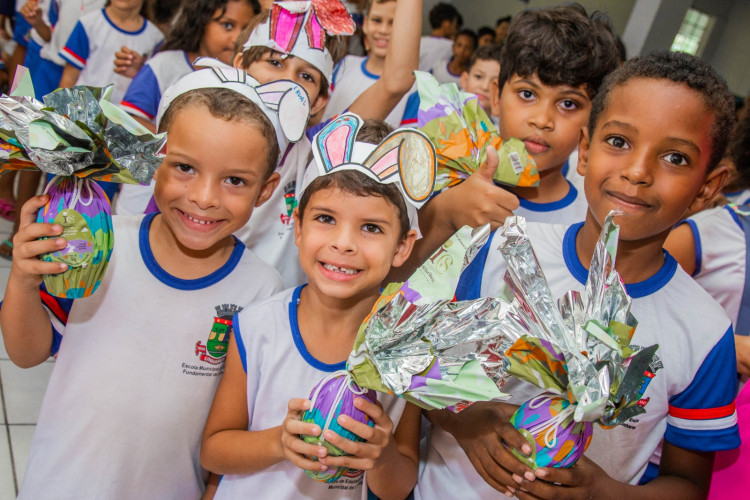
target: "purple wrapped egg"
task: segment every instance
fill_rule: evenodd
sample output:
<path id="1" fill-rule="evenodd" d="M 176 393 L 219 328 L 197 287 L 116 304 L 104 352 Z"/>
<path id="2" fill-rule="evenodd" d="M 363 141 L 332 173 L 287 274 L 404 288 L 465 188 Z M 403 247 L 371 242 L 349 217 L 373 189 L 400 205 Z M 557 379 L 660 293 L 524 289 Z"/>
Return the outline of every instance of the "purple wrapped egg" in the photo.
<path id="1" fill-rule="evenodd" d="M 67 240 L 66 248 L 41 256 L 43 260 L 50 262 L 61 262 L 68 265 L 68 270 L 63 273 L 44 276 L 45 287 L 49 293 L 55 296 L 72 299 L 86 297 L 94 293 L 100 284 L 105 272 L 113 249 L 114 239 L 109 198 L 93 180 L 57 176 L 51 180 L 45 190 L 49 197 L 47 204 L 38 211 L 37 222 L 60 224 L 63 229 L 62 237 Z"/>
<path id="2" fill-rule="evenodd" d="M 357 409 L 354 405 L 354 398 L 362 397 L 374 403 L 376 399 L 375 391 L 362 389 L 355 383 L 348 371 L 340 371 L 332 374 L 321 381 L 315 386 L 310 395 L 312 406 L 303 416 L 302 421 L 316 424 L 322 429 L 321 436 L 300 435 L 308 443 L 325 446 L 330 456 L 341 456 L 347 453 L 324 439 L 322 435 L 325 430 L 330 429 L 345 438 L 360 442 L 362 438 L 340 426 L 337 421 L 338 416 L 343 414 L 370 426 L 374 425 L 367 415 Z M 319 481 L 326 482 L 333 482 L 348 470 L 344 468 L 332 468 L 327 471 L 319 472 L 307 471 L 308 476 Z"/>
<path id="3" fill-rule="evenodd" d="M 527 440 L 532 448 L 532 453 L 527 457 L 517 450 L 511 449 L 512 453 L 520 460 L 534 469 L 541 467 L 570 467 L 583 455 L 590 443 L 593 432 L 592 422 L 576 422 L 573 418 L 574 407 L 565 397 L 549 394 L 543 394 L 521 405 L 511 418 L 511 422 Z"/>

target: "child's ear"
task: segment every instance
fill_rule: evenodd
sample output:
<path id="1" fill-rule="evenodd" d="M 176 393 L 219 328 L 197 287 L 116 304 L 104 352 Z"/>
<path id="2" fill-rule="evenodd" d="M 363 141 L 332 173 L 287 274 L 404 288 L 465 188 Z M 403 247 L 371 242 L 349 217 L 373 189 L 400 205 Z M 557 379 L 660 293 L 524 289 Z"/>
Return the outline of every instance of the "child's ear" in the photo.
<path id="1" fill-rule="evenodd" d="M 469 75 L 467 71 L 463 71 L 460 77 L 460 88 L 464 90 L 466 89 L 466 86 L 468 81 Z"/>
<path id="2" fill-rule="evenodd" d="M 725 164 L 720 164 L 708 173 L 698 193 L 688 208 L 689 213 L 695 213 L 702 210 L 707 207 L 710 202 L 718 192 L 722 189 L 728 178 L 728 168 Z"/>
<path id="3" fill-rule="evenodd" d="M 233 67 L 239 69 L 245 69 L 243 66 L 243 60 L 242 62 L 243 56 L 243 52 L 240 52 L 235 55 L 233 62 Z"/>
<path id="4" fill-rule="evenodd" d="M 325 108 L 330 98 L 330 94 L 324 95 L 321 92 L 316 98 L 314 102 L 311 107 L 310 116 L 316 115 L 317 113 Z"/>
<path id="5" fill-rule="evenodd" d="M 265 180 L 261 186 L 260 191 L 257 198 L 255 203 L 255 207 L 259 207 L 265 203 L 271 196 L 273 192 L 279 184 L 280 180 L 280 175 L 276 172 L 274 172 Z"/>
<path id="6" fill-rule="evenodd" d="M 578 157 L 577 170 L 578 174 L 585 177 L 587 167 L 588 157 L 590 142 L 589 135 L 587 127 L 582 127 L 579 137 L 578 152 Z"/>
<path id="7" fill-rule="evenodd" d="M 302 225 L 301 217 L 299 212 L 299 208 L 295 207 L 292 214 L 293 218 L 294 230 L 295 244 L 299 247 L 300 245 Z"/>
<path id="8" fill-rule="evenodd" d="M 491 108 L 493 116 L 500 117 L 500 91 L 498 81 L 498 79 L 493 79 L 491 85 Z"/>
<path id="9" fill-rule="evenodd" d="M 392 263 L 392 267 L 399 267 L 406 262 L 410 255 L 417 238 L 416 230 L 410 229 L 405 236 L 398 244 Z"/>

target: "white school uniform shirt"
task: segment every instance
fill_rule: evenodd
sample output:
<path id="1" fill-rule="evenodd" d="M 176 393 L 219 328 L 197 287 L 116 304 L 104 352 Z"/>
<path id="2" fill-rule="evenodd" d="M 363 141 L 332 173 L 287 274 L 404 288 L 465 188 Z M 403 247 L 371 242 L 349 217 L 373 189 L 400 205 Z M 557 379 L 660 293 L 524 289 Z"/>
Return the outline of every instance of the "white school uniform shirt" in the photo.
<path id="1" fill-rule="evenodd" d="M 154 498 L 200 499 L 207 474 L 199 464 L 199 447 L 203 428 L 223 367 L 223 356 L 209 357 L 206 350 L 218 312 L 215 307 L 227 304 L 246 307 L 275 293 L 281 286 L 279 275 L 237 241 L 229 261 L 211 275 L 187 281 L 168 274 L 155 260 L 147 236 L 153 216 L 113 217 L 116 242 L 106 274 L 98 290 L 88 298 L 47 302 L 55 332 L 54 348 L 60 346 L 41 409 L 19 498 L 33 500 L 56 499 Z"/>
<path id="2" fill-rule="evenodd" d="M 297 306 L 302 286 L 282 292 L 239 313 L 233 320 L 234 335 L 247 377 L 248 431 L 259 431 L 279 426 L 285 418 L 289 400 L 293 398 L 307 398 L 317 383 L 332 372 L 345 369 L 345 363 L 326 364 L 313 357 L 308 350 L 300 334 L 297 319 Z M 363 487 L 363 471 L 353 471 L 330 483 L 319 482 L 308 477 L 303 470 L 285 460 L 256 473 L 241 475 L 224 475 L 215 496 L 216 500 L 247 498 L 290 499 L 367 499 L 367 489 Z M 379 393 L 377 397 L 396 426 L 405 406 L 404 399 Z"/>
<path id="3" fill-rule="evenodd" d="M 134 78 L 122 100 L 121 105 L 128 113 L 150 121 L 155 122 L 161 97 L 165 90 L 184 76 L 192 72 L 193 68 L 186 52 L 181 50 L 169 50 L 157 53 L 149 59 Z"/>
<path id="4" fill-rule="evenodd" d="M 740 445 L 734 402 L 737 381 L 732 323 L 721 307 L 681 269 L 673 258 L 666 253 L 666 262 L 655 275 L 642 282 L 625 286 L 633 301 L 631 310 L 638 322 L 631 345 L 643 347 L 659 344 L 656 357 L 645 374 L 641 400 L 647 411 L 608 431 L 594 424 L 594 434 L 586 455 L 617 481 L 637 484 L 645 472 L 654 475 L 660 461 L 663 439 L 683 448 L 704 451 L 731 449 Z M 415 493 L 417 499 L 448 498 L 497 498 L 499 493 L 482 480 L 454 438 L 438 427 L 433 427 Z M 570 226 L 528 223 L 528 235 L 554 296 L 559 297 L 569 290 L 583 291 L 588 272 L 579 261 L 574 241 L 582 223 Z M 496 232 L 462 277 L 456 294 L 459 299 L 499 295 L 506 267 L 499 250 L 501 236 Z M 543 391 L 525 382 L 510 379 L 502 389 L 513 396 L 509 403 L 522 404 Z"/>
<path id="5" fill-rule="evenodd" d="M 733 203 L 737 205 L 742 205 L 750 202 L 750 189 L 747 189 L 728 193 L 723 193 L 727 199 L 728 203 Z"/>
<path id="6" fill-rule="evenodd" d="M 153 23 L 145 19 L 142 27 L 135 31 L 126 31 L 116 26 L 102 9 L 85 15 L 79 20 L 60 54 L 64 60 L 82 71 L 76 84 L 102 87 L 111 83 L 115 84 L 110 101 L 117 104 L 121 101 L 132 79 L 114 73 L 114 55 L 123 45 L 141 54 L 151 54 L 158 43 L 163 40 L 163 35 Z"/>
<path id="7" fill-rule="evenodd" d="M 699 212 L 685 220 L 692 231 L 695 248 L 695 270 L 692 277 L 721 305 L 736 326 L 745 285 L 746 267 L 746 239 L 742 223 L 732 208 L 728 206 L 721 206 Z M 736 333 L 746 335 L 750 332 L 738 332 Z"/>
<path id="8" fill-rule="evenodd" d="M 452 59 L 452 55 L 448 57 L 441 59 L 436 62 L 434 62 L 429 71 L 439 83 L 443 84 L 448 83 L 455 83 L 460 89 L 460 82 L 461 74 L 455 74 L 451 72 L 448 65 Z"/>
<path id="9" fill-rule="evenodd" d="M 365 66 L 369 58 L 349 55 L 344 58 L 336 67 L 333 74 L 333 89 L 322 119 L 327 120 L 346 111 L 358 97 L 378 80 L 380 76 L 369 72 Z M 415 84 L 386 117 L 385 121 L 394 128 L 415 123 L 417 118 L 418 102 L 416 108 L 411 107 L 411 112 L 407 115 L 407 104 L 410 98 L 416 91 L 416 84 Z"/>
<path id="10" fill-rule="evenodd" d="M 433 67 L 436 60 L 440 60 L 451 57 L 452 53 L 453 40 L 442 37 L 430 36 L 423 36 L 420 41 L 419 58 L 419 70 L 424 71 L 428 71 Z"/>
<path id="11" fill-rule="evenodd" d="M 307 279 L 299 263 L 297 247 L 294 240 L 294 221 L 291 213 L 297 205 L 299 197 L 298 192 L 302 184 L 306 168 L 311 158 L 312 148 L 309 137 L 315 134 L 309 128 L 306 134 L 298 143 L 291 143 L 284 154 L 276 170 L 282 180 L 272 194 L 269 200 L 259 207 L 255 207 L 249 222 L 234 234 L 263 260 L 271 265 L 281 274 L 285 287 L 292 287 L 305 283 Z"/>
<path id="12" fill-rule="evenodd" d="M 525 217 L 528 222 L 556 223 L 569 225 L 580 221 L 584 219 L 588 210 L 588 206 L 583 189 L 583 177 L 577 174 L 570 175 L 569 160 L 563 168 L 563 176 L 567 173 L 566 180 L 569 186 L 569 191 L 563 198 L 557 201 L 548 203 L 536 203 L 519 197 L 519 208 L 514 211 L 514 215 Z M 579 186 L 575 185 L 570 179 L 574 175 L 579 178 Z"/>
<path id="13" fill-rule="evenodd" d="M 57 21 L 52 32 L 50 42 L 44 45 L 40 51 L 41 57 L 51 61 L 60 66 L 64 66 L 66 61 L 59 54 L 82 15 L 103 8 L 106 0 L 57 0 L 59 11 Z"/>

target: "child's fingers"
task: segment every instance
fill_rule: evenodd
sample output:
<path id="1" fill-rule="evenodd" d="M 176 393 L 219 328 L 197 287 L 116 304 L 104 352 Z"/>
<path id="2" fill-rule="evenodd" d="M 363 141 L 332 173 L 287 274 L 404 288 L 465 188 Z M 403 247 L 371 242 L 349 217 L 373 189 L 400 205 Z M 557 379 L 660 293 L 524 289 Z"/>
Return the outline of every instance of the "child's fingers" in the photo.
<path id="1" fill-rule="evenodd" d="M 325 440 L 337 447 L 346 453 L 350 455 L 360 456 L 378 454 L 380 453 L 373 449 L 381 450 L 380 446 L 368 444 L 368 443 L 360 441 L 353 441 L 344 437 L 329 429 L 324 432 L 323 436 Z"/>
<path id="2" fill-rule="evenodd" d="M 320 427 L 316 424 L 311 423 L 291 418 L 287 418 L 284 422 L 284 430 L 290 434 L 316 436 L 320 435 L 321 431 Z"/>
<path id="3" fill-rule="evenodd" d="M 294 398 L 289 401 L 288 406 L 288 410 L 291 412 L 303 412 L 309 409 L 311 404 L 310 400 L 301 398 Z"/>
<path id="4" fill-rule="evenodd" d="M 488 146 L 486 149 L 486 159 L 484 163 L 482 163 L 477 171 L 478 174 L 485 180 L 489 182 L 494 183 L 493 178 L 499 162 L 497 152 L 494 147 Z"/>
<path id="5" fill-rule="evenodd" d="M 48 262 L 40 260 L 31 260 L 26 262 L 26 264 L 22 266 L 24 271 L 29 274 L 37 276 L 57 274 L 64 272 L 68 269 L 67 264 L 56 262 Z"/>
<path id="6" fill-rule="evenodd" d="M 327 456 L 327 450 L 324 446 L 307 442 L 296 436 L 288 436 L 288 439 L 284 440 L 283 444 L 287 451 L 290 451 L 296 454 L 308 456 L 323 457 Z"/>
<path id="7" fill-rule="evenodd" d="M 42 195 L 38 196 L 35 196 L 29 199 L 21 208 L 19 216 L 19 228 L 36 222 L 38 210 L 44 206 L 49 199 L 49 195 Z"/>
<path id="8" fill-rule="evenodd" d="M 27 241 L 22 244 L 15 244 L 16 238 L 14 238 L 14 256 L 21 259 L 30 259 L 35 258 L 44 254 L 50 253 L 66 248 L 67 242 L 64 238 L 55 238 L 43 240 L 39 240 Z"/>

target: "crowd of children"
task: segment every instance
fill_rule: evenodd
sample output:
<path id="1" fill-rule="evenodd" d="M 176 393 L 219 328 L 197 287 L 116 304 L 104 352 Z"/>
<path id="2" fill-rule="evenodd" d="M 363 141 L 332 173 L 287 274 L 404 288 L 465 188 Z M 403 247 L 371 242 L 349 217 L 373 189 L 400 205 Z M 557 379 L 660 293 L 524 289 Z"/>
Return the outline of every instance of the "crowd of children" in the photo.
<path id="1" fill-rule="evenodd" d="M 13 261 L 0 316 L 4 345 L 13 363 L 28 368 L 56 356 L 18 498 L 496 498 L 498 494 L 525 499 L 582 498 L 724 498 L 743 494 L 749 420 L 747 387 L 738 394 L 738 382 L 750 377 L 749 196 L 750 109 L 743 109 L 735 128 L 735 100 L 719 73 L 697 57 L 664 51 L 626 59 L 607 17 L 575 5 L 526 10 L 477 31 L 461 30 L 462 16 L 452 4 L 439 3 L 429 11 L 430 36 L 421 38 L 422 0 L 369 0 L 360 4 L 363 56 L 345 55 L 348 36 L 358 31 L 343 2 L 200 0 L 179 2 L 30 0 L 18 2 L 15 28 L 27 55 L 9 57 L 28 66 L 39 97 L 57 87 L 115 85 L 111 98 L 148 130 L 168 133 L 163 159 L 150 186 L 129 186 L 114 194 L 116 241 L 107 273 L 95 294 L 81 299 L 61 299 L 46 292 L 42 276 L 66 271 L 67 264 L 38 259 L 67 245 L 61 224 L 36 221 L 49 196 L 35 196 L 39 178 L 20 182 L 15 200 L 0 201 L 0 215 L 16 218 L 15 234 L 0 253 Z M 345 366 L 357 333 L 389 281 L 405 279 L 460 227 L 490 224 L 493 234 L 460 276 L 456 300 L 502 296 L 506 269 L 496 231 L 510 214 L 526 217 L 529 236 L 554 295 L 584 288 L 604 218 L 615 208 L 620 232 L 616 265 L 639 323 L 632 346 L 660 345 L 642 394 L 646 412 L 612 429 L 595 428 L 588 452 L 572 468 L 532 468 L 509 449 L 528 455 L 532 448 L 509 420 L 518 406 L 542 391 L 528 383 L 510 379 L 502 388 L 511 399 L 474 403 L 461 411 L 421 409 L 392 394 L 353 400 L 356 409 L 370 418 L 370 426 L 342 414 L 335 423 L 357 441 L 303 419 L 314 384 Z M 417 69 L 476 95 L 503 139 L 520 138 L 540 173 L 537 187 L 501 187 L 492 180 L 499 159 L 491 147 L 481 167 L 461 183 L 415 201 L 413 184 L 429 179 L 434 166 L 392 139 L 395 133 L 428 141 L 416 128 L 420 102 L 413 72 Z M 326 483 L 309 478 L 342 467 L 346 472 Z M 299 438 L 318 435 L 347 454 Z M 12 197 L 13 180 L 4 173 L 0 195 Z"/>

